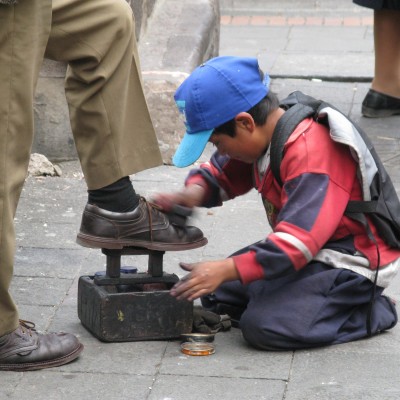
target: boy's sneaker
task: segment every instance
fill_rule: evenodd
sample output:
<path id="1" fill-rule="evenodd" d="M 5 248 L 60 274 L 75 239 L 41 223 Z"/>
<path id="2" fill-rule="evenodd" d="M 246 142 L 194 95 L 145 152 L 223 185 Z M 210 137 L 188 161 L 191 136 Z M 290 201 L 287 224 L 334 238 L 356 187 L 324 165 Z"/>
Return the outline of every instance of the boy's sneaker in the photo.
<path id="1" fill-rule="evenodd" d="M 121 249 L 125 247 L 139 247 L 152 250 L 165 251 L 171 251 L 186 250 L 201 247 L 207 244 L 207 240 L 204 236 L 202 231 L 196 227 L 190 226 L 181 226 L 172 224 L 167 215 L 160 210 L 156 205 L 147 201 L 143 198 L 140 198 L 139 206 L 134 210 L 126 213 L 119 213 L 107 211 L 94 205 L 87 204 L 84 210 L 80 230 L 77 236 L 77 243 L 85 247 L 112 249 Z"/>
<path id="2" fill-rule="evenodd" d="M 40 334 L 34 329 L 35 325 L 32 322 L 20 320 L 20 325 L 16 330 L 4 336 L 0 337 L 0 371 L 28 371 L 60 366 L 69 363 L 78 357 L 83 350 L 83 346 L 74 335 L 66 333 L 56 333 Z"/>

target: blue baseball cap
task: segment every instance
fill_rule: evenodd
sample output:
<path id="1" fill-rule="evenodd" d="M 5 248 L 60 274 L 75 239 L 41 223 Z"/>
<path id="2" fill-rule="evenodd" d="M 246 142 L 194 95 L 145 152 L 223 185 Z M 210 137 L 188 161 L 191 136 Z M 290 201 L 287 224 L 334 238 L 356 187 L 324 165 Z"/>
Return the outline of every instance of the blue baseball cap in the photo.
<path id="1" fill-rule="evenodd" d="M 174 97 L 179 111 L 183 117 L 186 128 L 186 132 L 172 159 L 175 166 L 184 167 L 191 165 L 200 157 L 214 129 L 232 119 L 241 112 L 245 112 L 257 104 L 269 93 L 269 76 L 265 74 L 264 81 L 261 80 L 260 71 L 257 59 L 227 56 L 213 58 L 196 68 L 192 73 L 180 86 L 177 90 Z"/>

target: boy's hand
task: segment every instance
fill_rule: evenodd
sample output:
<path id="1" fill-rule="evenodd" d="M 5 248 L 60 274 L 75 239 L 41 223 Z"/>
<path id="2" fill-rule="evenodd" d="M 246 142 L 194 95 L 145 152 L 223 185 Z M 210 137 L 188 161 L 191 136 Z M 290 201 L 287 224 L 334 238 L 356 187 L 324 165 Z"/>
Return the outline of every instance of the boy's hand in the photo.
<path id="1" fill-rule="evenodd" d="M 181 268 L 190 272 L 174 285 L 170 292 L 170 294 L 180 300 L 185 299 L 191 301 L 210 293 L 216 290 L 222 282 L 239 279 L 239 275 L 236 269 L 236 267 L 232 258 L 228 258 L 223 260 L 195 263 L 194 264 L 180 263 Z"/>
<path id="2" fill-rule="evenodd" d="M 179 191 L 172 193 L 158 193 L 152 196 L 152 201 L 162 208 L 163 210 L 167 212 L 171 211 L 174 205 L 179 205 L 190 208 L 198 207 L 202 204 L 205 194 L 205 190 L 201 185 L 193 184 L 186 187 Z"/>

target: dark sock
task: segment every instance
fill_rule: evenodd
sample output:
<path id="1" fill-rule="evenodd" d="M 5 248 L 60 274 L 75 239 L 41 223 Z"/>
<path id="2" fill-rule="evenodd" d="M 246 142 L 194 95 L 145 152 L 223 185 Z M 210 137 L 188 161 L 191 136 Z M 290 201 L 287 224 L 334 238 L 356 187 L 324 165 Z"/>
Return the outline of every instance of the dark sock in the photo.
<path id="1" fill-rule="evenodd" d="M 136 193 L 129 178 L 130 177 L 125 177 L 105 187 L 94 190 L 88 190 L 88 203 L 99 207 L 108 211 L 117 212 L 127 212 L 132 211 L 139 205 L 139 197 Z"/>

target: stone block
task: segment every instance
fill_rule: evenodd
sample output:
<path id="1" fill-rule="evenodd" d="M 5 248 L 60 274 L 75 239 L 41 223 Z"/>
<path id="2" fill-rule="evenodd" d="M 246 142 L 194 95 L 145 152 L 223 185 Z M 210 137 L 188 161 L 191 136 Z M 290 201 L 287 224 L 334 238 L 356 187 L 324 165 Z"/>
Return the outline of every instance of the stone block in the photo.
<path id="1" fill-rule="evenodd" d="M 141 32 L 146 29 L 148 17 L 150 16 L 157 0 L 126 0 L 130 5 L 133 11 L 135 17 L 136 29 L 136 36 L 139 41 L 141 34 Z"/>
<path id="2" fill-rule="evenodd" d="M 170 0 L 163 3 L 163 6 L 155 9 L 149 23 L 148 29 L 139 44 L 145 92 L 165 164 L 170 164 L 172 156 L 184 133 L 184 126 L 175 105 L 173 96 L 176 89 L 194 68 L 210 58 L 218 55 L 219 50 L 220 18 L 218 0 Z M 167 36 L 165 32 L 171 32 Z"/>
<path id="3" fill-rule="evenodd" d="M 43 154 L 52 161 L 60 161 L 76 159 L 77 154 L 69 119 L 69 113 L 64 90 L 64 83 L 66 67 L 64 63 L 48 60 L 44 60 L 41 71 L 36 90 L 34 105 L 35 131 L 32 152 Z"/>

